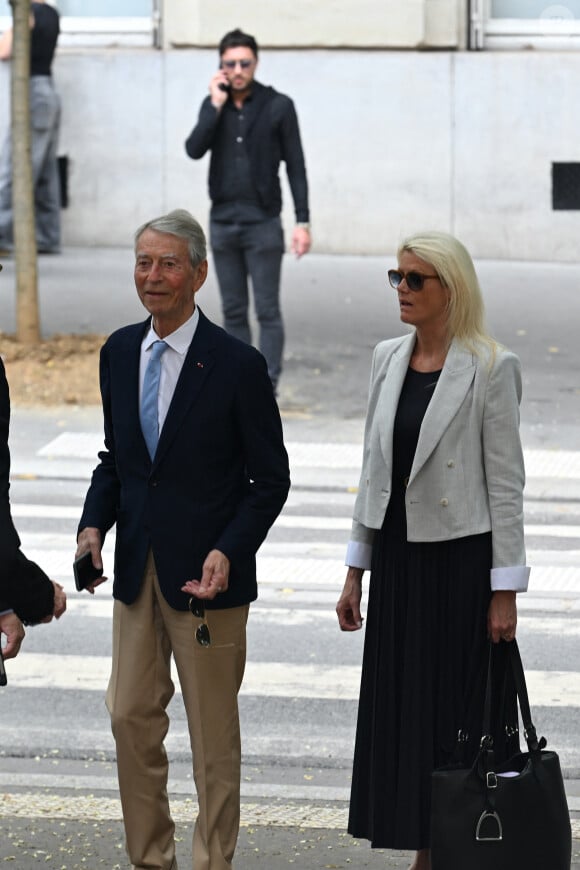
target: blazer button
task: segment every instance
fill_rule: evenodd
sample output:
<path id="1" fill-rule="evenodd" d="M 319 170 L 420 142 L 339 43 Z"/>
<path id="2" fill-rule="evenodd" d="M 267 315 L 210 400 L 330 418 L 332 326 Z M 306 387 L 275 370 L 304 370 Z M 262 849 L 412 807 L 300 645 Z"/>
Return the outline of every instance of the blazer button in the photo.
<path id="1" fill-rule="evenodd" d="M 447 467 L 452 468 L 456 465 L 455 464 L 453 460 L 448 460 L 447 465 Z"/>
<path id="2" fill-rule="evenodd" d="M 449 503 L 447 498 L 442 498 L 440 501 L 440 505 L 443 506 L 448 506 L 448 502 Z"/>
<path id="3" fill-rule="evenodd" d="M 158 485 L 158 481 L 156 480 L 152 480 L 150 483 L 151 487 L 157 487 Z"/>

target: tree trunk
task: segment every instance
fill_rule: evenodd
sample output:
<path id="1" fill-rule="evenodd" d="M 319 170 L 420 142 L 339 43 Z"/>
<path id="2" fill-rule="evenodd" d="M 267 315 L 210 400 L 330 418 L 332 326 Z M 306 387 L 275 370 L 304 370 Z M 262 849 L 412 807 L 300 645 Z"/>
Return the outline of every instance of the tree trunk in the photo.
<path id="1" fill-rule="evenodd" d="M 30 0 L 10 0 L 13 11 L 13 42 L 11 72 L 11 128 L 12 132 L 13 210 L 16 277 L 17 285 L 16 314 L 18 340 L 27 343 L 37 343 L 40 339 L 36 239 L 35 234 L 34 194 L 31 151 L 30 92 L 30 27 L 31 5 Z"/>

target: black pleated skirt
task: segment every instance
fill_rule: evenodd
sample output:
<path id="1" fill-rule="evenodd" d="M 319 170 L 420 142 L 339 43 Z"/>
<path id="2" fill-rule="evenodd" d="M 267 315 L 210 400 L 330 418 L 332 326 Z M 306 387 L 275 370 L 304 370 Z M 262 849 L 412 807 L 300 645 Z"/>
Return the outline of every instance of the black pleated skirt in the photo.
<path id="1" fill-rule="evenodd" d="M 430 781 L 431 770 L 452 762 L 459 728 L 469 732 L 465 761 L 474 760 L 480 741 L 488 657 L 487 614 L 490 599 L 491 533 L 434 543 L 408 543 L 406 537 L 403 496 L 388 512 L 382 531 L 376 535 L 373 551 L 348 829 L 353 836 L 370 840 L 373 848 L 420 849 L 429 847 Z M 505 740 L 504 722 L 518 723 L 514 686 L 502 676 L 502 693 L 496 692 L 493 717 L 497 758 L 503 759 L 518 749 L 517 737 Z M 499 665 L 493 672 L 499 674 L 507 645 L 502 643 L 492 648 Z"/>

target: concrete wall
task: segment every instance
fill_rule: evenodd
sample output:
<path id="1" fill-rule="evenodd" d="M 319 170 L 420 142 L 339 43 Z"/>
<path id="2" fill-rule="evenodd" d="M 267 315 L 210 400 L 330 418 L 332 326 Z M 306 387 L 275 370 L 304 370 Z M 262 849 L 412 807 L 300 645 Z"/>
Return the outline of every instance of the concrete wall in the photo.
<path id="1" fill-rule="evenodd" d="M 450 230 L 463 239 L 476 257 L 578 260 L 580 213 L 551 211 L 551 161 L 580 161 L 580 114 L 574 110 L 580 85 L 580 55 L 573 53 L 471 53 L 332 50 L 286 51 L 267 50 L 262 53 L 258 78 L 292 95 L 298 108 L 310 182 L 314 245 L 317 252 L 382 253 L 393 249 L 403 234 L 426 226 Z M 193 125 L 217 60 L 215 50 L 192 49 L 179 51 L 117 50 L 58 53 L 55 73 L 65 108 L 61 151 L 70 157 L 70 207 L 63 213 L 65 245 L 124 245 L 140 222 L 173 207 L 185 206 L 206 222 L 209 205 L 206 192 L 207 158 L 195 163 L 186 157 L 182 143 Z M 8 66 L 0 65 L 0 126 L 5 127 L 8 114 Z M 290 195 L 285 186 L 285 224 L 288 229 L 293 221 Z"/>

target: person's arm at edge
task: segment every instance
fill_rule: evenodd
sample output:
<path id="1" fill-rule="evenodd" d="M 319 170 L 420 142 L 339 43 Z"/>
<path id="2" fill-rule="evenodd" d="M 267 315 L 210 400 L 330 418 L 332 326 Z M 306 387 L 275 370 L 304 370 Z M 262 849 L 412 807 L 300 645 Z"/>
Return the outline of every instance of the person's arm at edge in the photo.
<path id="1" fill-rule="evenodd" d="M 12 58 L 13 50 L 13 28 L 10 27 L 0 35 L 0 61 L 7 61 Z M 35 24 L 34 14 L 31 12 L 30 19 L 30 26 L 31 30 L 34 28 Z"/>
<path id="2" fill-rule="evenodd" d="M 7 61 L 11 59 L 13 46 L 13 32 L 12 28 L 5 30 L 0 37 L 0 61 Z"/>
<path id="3" fill-rule="evenodd" d="M 283 115 L 281 128 L 282 132 L 282 151 L 295 208 L 296 222 L 292 234 L 290 249 L 298 258 L 308 253 L 311 247 L 310 216 L 308 202 L 308 186 L 305 161 L 301 140 L 297 115 L 293 102 L 289 99 Z"/>
<path id="4" fill-rule="evenodd" d="M 77 544 L 75 559 L 90 550 L 94 567 L 103 568 L 102 549 L 107 531 L 115 524 L 119 492 L 119 482 L 116 471 L 114 431 L 112 424 L 110 388 L 110 375 L 108 353 L 108 342 L 101 348 L 99 373 L 104 423 L 104 434 L 105 450 L 99 453 L 99 463 L 93 472 L 77 531 Z M 86 588 L 92 594 L 97 586 L 106 581 L 107 577 L 103 576 Z"/>

